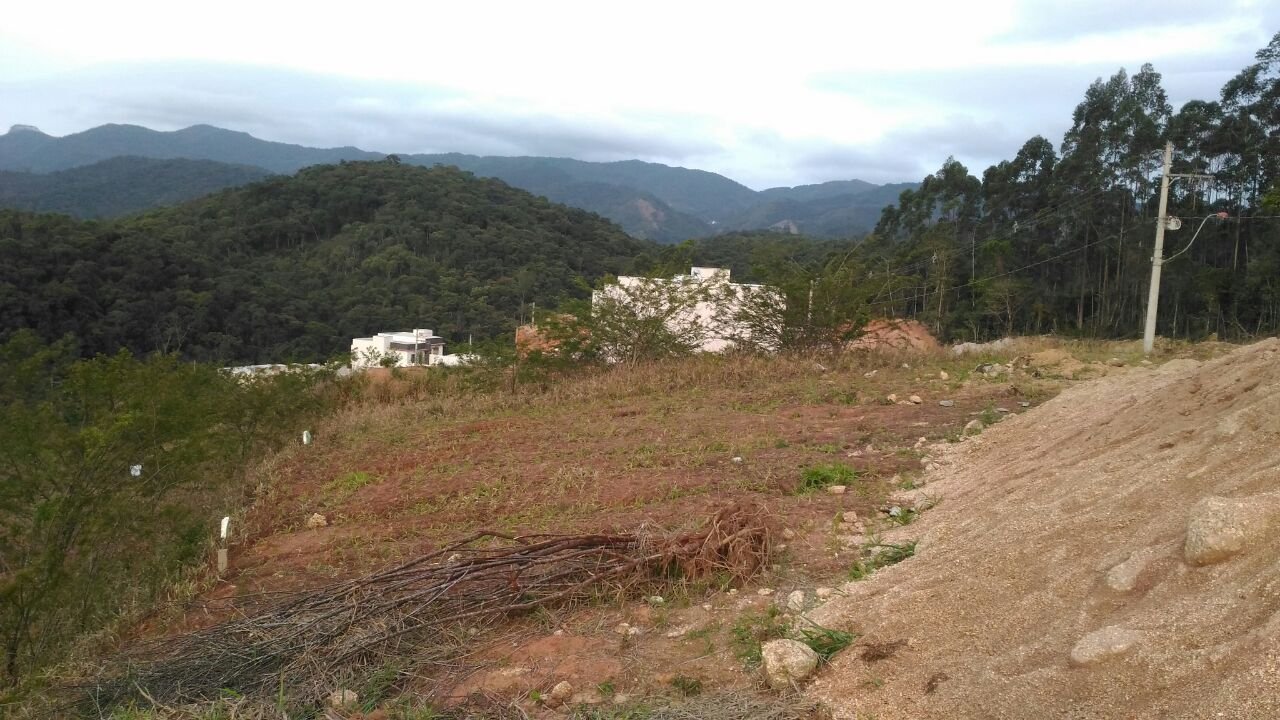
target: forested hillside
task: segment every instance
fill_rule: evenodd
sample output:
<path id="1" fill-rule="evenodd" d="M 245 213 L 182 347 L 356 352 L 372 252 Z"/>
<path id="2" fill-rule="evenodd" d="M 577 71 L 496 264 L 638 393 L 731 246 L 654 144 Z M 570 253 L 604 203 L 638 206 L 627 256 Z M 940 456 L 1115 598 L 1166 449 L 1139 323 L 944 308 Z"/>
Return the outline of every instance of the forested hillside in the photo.
<path id="1" fill-rule="evenodd" d="M 446 153 L 399 155 L 405 164 L 453 166 L 486 177 L 493 177 L 551 200 L 594 212 L 616 222 L 635 237 L 669 243 L 735 229 L 761 229 L 785 219 L 797 225 L 802 232 L 832 237 L 860 237 L 872 228 L 881 208 L 894 202 L 900 186 L 879 186 L 856 179 L 758 192 L 717 173 L 641 161 L 593 162 L 551 157 L 499 157 Z M 378 160 L 384 155 L 352 147 L 314 148 L 262 140 L 246 134 L 200 124 L 168 133 L 130 125 L 106 125 L 63 137 L 52 137 L 30 126 L 15 126 L 0 138 L 0 170 L 43 173 L 69 169 L 124 155 L 158 159 L 187 158 L 255 166 L 276 173 L 292 173 L 306 166 L 350 160 Z M 49 176 L 47 191 L 57 193 L 61 178 Z M 0 195 L 0 207 L 30 207 L 6 201 Z M 809 207 L 810 201 L 821 201 L 821 206 Z"/>
<path id="2" fill-rule="evenodd" d="M 986 169 L 979 178 L 950 158 L 916 190 L 903 191 L 898 207 L 886 209 L 862 253 L 882 313 L 923 318 L 951 338 L 1054 331 L 1104 336 L 1140 335 L 1146 307 L 1158 204 L 1162 147 L 1166 140 L 1174 143 L 1174 173 L 1214 175 L 1211 180 L 1177 179 L 1169 194 L 1169 213 L 1182 219 L 1182 229 L 1166 233 L 1165 257 L 1178 256 L 1165 265 L 1157 331 L 1162 335 L 1243 337 L 1280 331 L 1280 211 L 1276 188 L 1280 175 L 1280 34 L 1223 88 L 1217 100 L 1188 102 L 1175 112 L 1161 86 L 1161 75 L 1148 65 L 1131 77 L 1123 71 L 1089 86 L 1058 151 L 1045 137 L 1031 137 L 1014 158 Z"/>
<path id="3" fill-rule="evenodd" d="M 32 328 L 48 341 L 73 333 L 81 353 L 175 351 L 190 359 L 236 362 L 314 361 L 345 352 L 352 337 L 387 330 L 426 326 L 453 340 L 495 336 L 513 330 L 529 302 L 547 303 L 588 293 L 584 280 L 627 270 L 650 247 L 595 215 L 554 204 L 494 180 L 479 179 L 453 168 L 417 168 L 386 161 L 321 166 L 220 193 L 185 205 L 111 222 L 80 222 L 61 216 L 0 211 L 0 342 L 21 328 Z"/>
<path id="4" fill-rule="evenodd" d="M 261 168 L 202 160 L 173 159 L 163 160 L 123 156 L 76 168 L 44 174 L 14 171 L 0 171 L 0 207 L 41 212 L 61 213 L 83 218 L 113 217 L 174 204 L 199 197 L 224 188 L 247 184 L 262 179 L 271 174 Z"/>

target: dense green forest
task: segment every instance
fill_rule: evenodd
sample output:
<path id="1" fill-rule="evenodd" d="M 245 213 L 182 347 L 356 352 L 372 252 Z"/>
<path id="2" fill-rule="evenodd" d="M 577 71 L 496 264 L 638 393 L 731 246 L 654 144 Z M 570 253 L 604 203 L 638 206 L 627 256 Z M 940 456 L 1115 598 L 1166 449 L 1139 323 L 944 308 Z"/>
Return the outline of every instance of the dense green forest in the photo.
<path id="1" fill-rule="evenodd" d="M 267 177 L 271 173 L 260 168 L 204 160 L 170 159 L 164 160 L 123 156 L 80 167 L 45 174 L 14 171 L 0 171 L 0 207 L 30 211 L 66 214 L 81 218 L 103 218 L 120 216 L 191 200 L 225 188 L 247 184 Z"/>
<path id="2" fill-rule="evenodd" d="M 1174 173 L 1214 175 L 1212 180 L 1176 179 L 1169 195 L 1169 213 L 1182 219 L 1183 229 L 1166 234 L 1165 258 L 1184 251 L 1205 218 L 1224 211 L 1228 220 L 1208 219 L 1192 247 L 1164 266 L 1158 332 L 1166 336 L 1239 338 L 1280 331 L 1280 207 L 1276 207 L 1275 186 L 1280 177 L 1280 34 L 1225 86 L 1216 101 L 1190 101 L 1174 112 L 1161 85 L 1161 76 L 1149 64 L 1130 77 L 1124 70 L 1090 85 L 1058 150 L 1044 137 L 1031 137 L 1014 158 L 986 169 L 980 178 L 950 158 L 916 190 L 903 191 L 897 207 L 885 209 L 874 234 L 859 251 L 877 291 L 878 312 L 924 319 L 947 337 L 989 337 L 1002 334 L 1054 332 L 1123 337 L 1142 333 L 1158 208 L 1160 158 L 1165 141 L 1174 143 Z"/>
<path id="3" fill-rule="evenodd" d="M 760 229 L 786 220 L 802 232 L 827 237 L 860 237 L 873 227 L 883 205 L 894 202 L 903 185 L 878 186 L 858 179 L 755 191 L 718 173 L 640 161 L 590 162 L 567 158 L 478 156 L 460 153 L 399 154 L 404 163 L 425 166 L 450 165 L 483 177 L 492 177 L 557 202 L 594 212 L 615 222 L 633 236 L 662 243 L 674 243 L 723 231 Z M 62 137 L 49 136 L 30 126 L 16 126 L 0 137 L 0 170 L 20 171 L 23 185 L 43 182 L 41 194 L 62 194 L 61 185 L 79 177 L 51 174 L 123 155 L 159 159 L 184 158 L 258 167 L 270 172 L 291 174 L 307 166 L 354 160 L 378 160 L 386 155 L 348 147 L 322 149 L 262 140 L 249 135 L 202 124 L 167 133 L 137 126 L 110 124 Z M 122 184 L 117 190 L 140 199 L 155 185 L 144 183 L 134 189 Z M 39 209 L 31 199 L 21 203 L 7 202 L 0 192 L 0 207 Z M 174 201 L 159 191 L 155 200 L 137 205 L 139 209 Z M 231 184 L 210 184 L 210 190 Z M 49 206 L 54 211 L 76 212 Z"/>
<path id="4" fill-rule="evenodd" d="M 553 204 L 495 180 L 478 179 L 456 169 L 409 167 L 393 160 L 321 166 L 217 194 L 185 205 L 110 222 L 80 222 L 61 216 L 0 211 L 0 341 L 21 328 L 32 328 L 49 341 L 73 334 L 83 355 L 120 350 L 178 352 L 190 359 L 229 362 L 317 361 L 345 352 L 352 337 L 393 329 L 428 327 L 455 341 L 496 336 L 512 331 L 533 300 L 547 303 L 588 294 L 583 280 L 628 270 L 651 246 L 632 238 L 599 216 Z"/>

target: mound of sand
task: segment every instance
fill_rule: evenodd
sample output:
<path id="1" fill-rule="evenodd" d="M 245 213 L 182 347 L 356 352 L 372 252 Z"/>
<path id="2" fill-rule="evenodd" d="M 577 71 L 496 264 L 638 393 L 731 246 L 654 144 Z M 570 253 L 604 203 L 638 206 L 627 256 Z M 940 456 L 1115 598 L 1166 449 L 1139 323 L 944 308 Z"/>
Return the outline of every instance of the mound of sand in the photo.
<path id="1" fill-rule="evenodd" d="M 1178 359 L 1156 369 L 1135 368 L 1070 389 L 1032 413 L 1008 420 L 944 455 L 926 490 L 943 501 L 889 539 L 920 538 L 916 556 L 843 588 L 846 593 L 810 615 L 821 624 L 860 633 L 862 643 L 906 643 L 888 659 L 864 660 L 856 647 L 839 655 L 808 691 L 835 709 L 836 718 L 1280 718 L 1280 342 L 1272 338 L 1206 363 Z"/>
<path id="2" fill-rule="evenodd" d="M 936 339 L 923 324 L 913 320 L 897 319 L 877 319 L 870 322 L 863 328 L 860 336 L 849 343 L 849 349 L 874 350 L 938 351 L 941 347 Z"/>

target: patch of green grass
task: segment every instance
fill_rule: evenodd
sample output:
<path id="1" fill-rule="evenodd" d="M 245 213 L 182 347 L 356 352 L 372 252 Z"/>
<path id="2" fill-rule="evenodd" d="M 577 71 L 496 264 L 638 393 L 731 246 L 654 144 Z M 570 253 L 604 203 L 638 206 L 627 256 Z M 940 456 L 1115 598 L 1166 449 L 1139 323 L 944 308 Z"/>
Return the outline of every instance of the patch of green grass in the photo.
<path id="1" fill-rule="evenodd" d="M 325 491 L 344 497 L 352 494 L 361 488 L 375 481 L 375 476 L 370 473 L 362 471 L 351 471 L 334 479 L 325 485 Z"/>
<path id="2" fill-rule="evenodd" d="M 740 617 L 731 629 L 731 640 L 735 654 L 747 667 L 758 667 L 761 661 L 761 646 L 763 642 L 783 637 L 786 633 L 788 628 L 781 618 L 781 611 L 775 606 L 771 606 L 762 614 L 748 614 Z"/>
<path id="3" fill-rule="evenodd" d="M 1002 419 L 1002 415 L 995 410 L 994 406 L 989 405 L 979 414 L 978 418 L 984 426 L 988 426 L 988 427 L 997 423 Z"/>
<path id="4" fill-rule="evenodd" d="M 797 492 L 804 493 L 819 491 L 829 486 L 836 485 L 850 485 L 860 476 L 857 470 L 843 463 L 830 463 L 810 467 L 803 471 L 800 485 Z"/>
<path id="5" fill-rule="evenodd" d="M 855 563 L 850 569 L 849 578 L 856 581 L 867 577 L 880 568 L 898 563 L 913 556 L 916 548 L 917 541 L 911 541 L 903 544 L 877 543 L 870 546 L 874 551 L 871 556 Z"/>
<path id="6" fill-rule="evenodd" d="M 799 640 L 810 647 L 820 658 L 822 662 L 829 662 L 832 657 L 852 644 L 855 639 L 854 635 L 850 633 L 814 625 L 810 625 L 801 630 Z"/>

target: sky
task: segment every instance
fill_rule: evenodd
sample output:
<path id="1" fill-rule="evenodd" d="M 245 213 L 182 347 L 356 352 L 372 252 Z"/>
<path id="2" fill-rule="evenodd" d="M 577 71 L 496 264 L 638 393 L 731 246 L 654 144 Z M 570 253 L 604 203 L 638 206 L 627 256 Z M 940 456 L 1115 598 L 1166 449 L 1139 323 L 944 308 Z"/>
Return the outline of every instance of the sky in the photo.
<path id="1" fill-rule="evenodd" d="M 30 124 L 58 136 L 106 123 L 131 123 L 168 131 L 203 122 L 273 140 L 316 146 L 354 146 L 382 152 L 458 152 L 495 155 L 550 155 L 597 161 L 638 159 L 718 172 L 756 189 L 855 178 L 876 182 L 917 181 L 953 155 L 975 172 L 1015 154 L 1024 141 L 1038 133 L 1059 144 L 1074 108 L 1094 79 L 1153 63 L 1175 108 L 1190 99 L 1217 99 L 1220 88 L 1280 31 L 1280 3 L 1273 0 L 987 0 L 924 2 L 693 1 L 607 2 L 437 2 L 226 0 L 221 2 L 16 0 L 6 5 L 0 31 L 0 125 Z"/>

